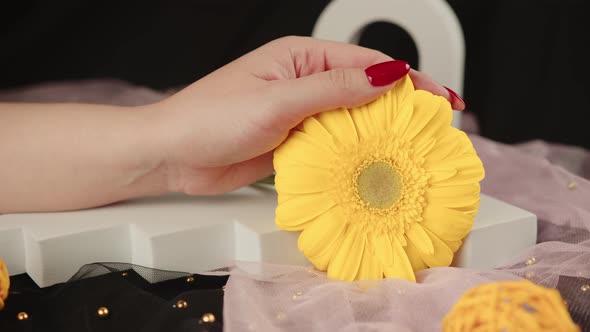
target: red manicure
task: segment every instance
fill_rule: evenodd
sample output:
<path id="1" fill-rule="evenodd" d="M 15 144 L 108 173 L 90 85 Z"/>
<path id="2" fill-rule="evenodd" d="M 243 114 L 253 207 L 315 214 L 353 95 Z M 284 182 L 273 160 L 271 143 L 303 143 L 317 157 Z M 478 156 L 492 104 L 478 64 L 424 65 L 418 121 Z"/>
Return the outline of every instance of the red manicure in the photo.
<path id="1" fill-rule="evenodd" d="M 464 110 L 466 106 L 465 102 L 464 101 L 457 93 L 450 89 L 445 86 L 442 86 L 449 92 L 450 96 L 450 99 L 451 105 L 455 104 L 458 111 L 459 110 Z"/>
<path id="2" fill-rule="evenodd" d="M 383 86 L 391 84 L 398 80 L 404 76 L 409 72 L 410 68 L 409 64 L 406 62 L 397 60 L 380 63 L 373 65 L 365 69 L 366 76 L 371 85 L 376 86 Z"/>

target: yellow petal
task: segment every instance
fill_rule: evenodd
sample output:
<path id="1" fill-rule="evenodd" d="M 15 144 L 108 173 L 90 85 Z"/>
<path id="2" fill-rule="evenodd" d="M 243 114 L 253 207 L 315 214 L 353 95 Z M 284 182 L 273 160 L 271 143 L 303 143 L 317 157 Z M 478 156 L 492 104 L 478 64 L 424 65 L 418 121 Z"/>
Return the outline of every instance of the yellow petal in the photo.
<path id="1" fill-rule="evenodd" d="M 350 110 L 350 113 L 354 122 L 358 135 L 360 141 L 365 141 L 374 137 L 376 133 L 391 131 L 391 128 L 395 122 L 398 115 L 403 101 L 415 90 L 411 81 L 408 77 L 404 77 L 396 82 L 392 88 L 388 92 L 369 104 L 356 107 Z"/>
<path id="2" fill-rule="evenodd" d="M 456 181 L 466 181 L 471 179 L 475 179 L 476 181 L 480 181 L 484 179 L 485 175 L 485 170 L 481 164 L 479 165 L 481 166 L 468 169 L 460 169 Z"/>
<path id="3" fill-rule="evenodd" d="M 354 122 L 348 110 L 346 109 L 339 109 L 341 110 L 336 110 L 319 113 L 316 117 L 322 125 L 332 136 L 335 142 L 347 145 L 358 143 L 358 138 Z"/>
<path id="4" fill-rule="evenodd" d="M 464 213 L 460 212 L 433 204 L 429 204 L 425 209 L 423 213 L 423 219 L 421 222 L 422 225 L 443 240 L 450 241 L 455 241 L 463 239 L 470 231 L 473 225 L 473 218 Z"/>
<path id="5" fill-rule="evenodd" d="M 314 219 L 313 223 L 312 223 L 302 231 L 298 239 L 298 246 L 305 256 L 308 257 L 316 256 L 321 254 L 332 245 L 345 230 L 346 228 L 346 223 L 339 208 L 332 208 Z"/>
<path id="6" fill-rule="evenodd" d="M 334 279 L 346 281 L 353 281 L 358 272 L 366 241 L 366 237 L 355 227 L 349 227 L 344 237 L 344 239 L 334 256 L 333 260 L 329 263 L 327 274 L 330 279 Z"/>
<path id="7" fill-rule="evenodd" d="M 382 127 L 378 127 L 386 131 L 388 130 L 393 122 L 398 106 L 395 102 L 393 98 L 393 90 L 396 88 L 392 88 L 392 89 L 377 99 L 382 103 L 378 106 L 381 107 L 382 104 L 384 122 Z"/>
<path id="8" fill-rule="evenodd" d="M 358 271 L 355 280 L 360 280 L 383 279 L 383 266 L 379 260 L 376 254 L 375 249 L 369 240 L 367 239 Z"/>
<path id="9" fill-rule="evenodd" d="M 315 117 L 309 117 L 303 121 L 302 125 L 302 131 L 316 139 L 333 143 L 333 137 L 322 125 Z"/>
<path id="10" fill-rule="evenodd" d="M 429 179 L 430 183 L 435 183 L 449 179 L 453 178 L 457 173 L 458 172 L 454 169 L 440 169 L 436 170 L 428 170 L 427 173 L 429 175 Z"/>
<path id="11" fill-rule="evenodd" d="M 399 80 L 398 80 L 388 92 L 369 104 L 369 108 L 371 109 L 371 122 L 375 129 L 382 131 L 389 131 L 398 120 L 397 119 L 400 113 L 401 108 L 404 102 L 414 91 L 414 87 L 411 79 L 407 76 L 406 76 Z"/>
<path id="12" fill-rule="evenodd" d="M 425 254 L 429 254 L 429 255 L 433 254 L 434 250 L 433 244 L 429 237 L 421 225 L 417 223 L 413 224 L 406 233 L 406 236 L 419 251 Z"/>
<path id="13" fill-rule="evenodd" d="M 393 255 L 393 266 L 384 268 L 384 272 L 386 277 L 391 278 L 398 278 L 416 282 L 415 276 L 414 269 L 410 260 L 406 252 L 402 246 L 396 241 L 392 241 Z"/>
<path id="14" fill-rule="evenodd" d="M 381 96 L 375 100 L 370 104 L 371 114 L 373 119 L 373 123 L 377 125 L 376 129 L 380 132 L 387 130 L 389 124 L 393 115 L 392 114 L 391 105 L 386 104 L 385 99 L 386 94 Z"/>
<path id="15" fill-rule="evenodd" d="M 408 126 L 412 118 L 413 111 L 413 107 L 412 100 L 414 97 L 413 93 L 407 97 L 405 101 L 401 106 L 397 113 L 397 115 L 391 127 L 391 132 L 398 137 L 402 137 Z"/>
<path id="16" fill-rule="evenodd" d="M 454 210 L 458 212 L 464 213 L 472 217 L 473 217 L 477 214 L 480 202 L 480 199 L 476 200 L 474 203 L 460 207 L 455 207 L 451 209 Z"/>
<path id="17" fill-rule="evenodd" d="M 395 241 L 396 239 L 402 246 L 406 246 L 408 242 L 407 242 L 405 234 L 397 233 L 397 231 L 393 237 Z"/>
<path id="18" fill-rule="evenodd" d="M 437 136 L 437 143 L 435 148 L 433 148 L 429 154 L 425 156 L 426 166 L 436 165 L 451 155 L 461 155 L 467 153 L 473 154 L 473 149 L 469 140 L 465 133 L 454 128 L 450 128 L 444 135 Z M 472 150 L 469 150 L 470 146 Z"/>
<path id="19" fill-rule="evenodd" d="M 284 193 L 278 192 L 278 197 L 277 202 L 278 200 L 278 205 L 279 205 L 287 201 L 299 196 L 299 195 L 288 194 Z"/>
<path id="20" fill-rule="evenodd" d="M 293 140 L 299 144 L 305 146 L 306 148 L 309 146 L 313 146 L 322 151 L 331 155 L 334 151 L 334 144 L 333 140 L 323 140 L 319 137 L 315 137 L 305 132 L 301 131 L 292 131 L 289 138 L 291 140 Z"/>
<path id="21" fill-rule="evenodd" d="M 319 140 L 315 141 L 308 135 L 297 130 L 291 134 L 289 138 L 276 149 L 275 149 L 273 162 L 276 172 L 279 173 L 283 167 L 294 166 L 305 166 L 330 169 L 331 161 L 336 157 L 328 146 L 322 144 Z"/>
<path id="22" fill-rule="evenodd" d="M 424 166 L 428 172 L 440 170 L 447 170 L 451 169 L 458 170 L 469 170 L 478 171 L 483 173 L 483 166 L 481 160 L 474 154 L 462 154 L 464 155 L 446 157 L 442 160 L 434 163 L 430 162 L 425 162 Z"/>
<path id="23" fill-rule="evenodd" d="M 319 254 L 312 256 L 307 257 L 310 262 L 318 269 L 321 271 L 327 271 L 328 267 L 334 256 L 340 247 L 343 241 L 346 232 L 341 232 L 335 239 L 331 245 L 326 247 L 324 251 Z"/>
<path id="24" fill-rule="evenodd" d="M 444 185 L 448 186 L 455 185 L 461 185 L 474 183 L 479 182 L 485 177 L 485 171 L 481 161 L 477 155 L 464 155 L 460 158 L 461 162 L 457 162 L 456 167 L 457 173 L 454 177 L 443 179 L 431 179 L 431 183 L 435 183 L 439 185 Z M 441 166 L 443 167 L 451 167 L 451 165 L 445 161 L 446 165 Z M 440 165 L 435 167 L 441 167 Z"/>
<path id="25" fill-rule="evenodd" d="M 443 240 L 443 241 L 453 252 L 457 252 L 460 247 L 462 246 L 463 242 L 462 240 L 452 241 Z"/>
<path id="26" fill-rule="evenodd" d="M 413 140 L 429 123 L 432 120 L 436 121 L 436 116 L 439 110 L 442 99 L 437 96 L 435 96 L 431 93 L 423 90 L 417 90 L 412 95 L 412 104 L 413 112 L 410 126 L 408 126 L 402 137 L 408 141 Z M 410 100 L 406 101 L 410 103 Z"/>
<path id="27" fill-rule="evenodd" d="M 444 134 L 444 133 L 453 127 L 450 127 L 453 115 L 450 103 L 440 96 L 433 96 L 431 100 L 425 99 L 415 99 L 414 108 L 419 109 L 423 107 L 428 108 L 437 106 L 436 116 L 429 120 L 420 131 L 416 133 L 412 140 L 416 142 L 425 141 L 432 137 L 437 137 Z M 438 100 L 438 105 L 434 104 L 434 100 Z M 414 132 L 410 132 L 411 135 Z"/>
<path id="28" fill-rule="evenodd" d="M 281 168 L 281 171 L 276 173 L 275 180 L 275 187 L 278 193 L 297 194 L 315 193 L 327 191 L 334 188 L 336 185 L 333 180 L 333 173 L 328 170 L 320 168 L 304 167 L 306 166 L 296 167 L 291 166 Z"/>
<path id="29" fill-rule="evenodd" d="M 436 204 L 450 208 L 460 208 L 468 206 L 472 206 L 480 200 L 479 191 L 479 183 L 463 186 L 456 186 L 440 187 L 436 188 L 432 187 L 427 190 L 425 194 L 425 197 L 429 204 Z M 452 188 L 459 188 L 456 190 L 450 189 Z"/>
<path id="30" fill-rule="evenodd" d="M 425 269 L 429 267 L 424 263 L 425 262 L 421 259 L 420 254 L 416 248 L 414 247 L 410 241 L 409 240 L 407 244 L 405 247 L 406 254 L 411 264 L 414 271 L 417 272 Z"/>
<path id="31" fill-rule="evenodd" d="M 472 169 L 470 170 L 458 170 L 455 176 L 443 179 L 440 177 L 431 177 L 431 183 L 435 185 L 447 186 L 471 184 L 479 182 L 484 179 L 485 173 L 481 170 Z"/>
<path id="32" fill-rule="evenodd" d="M 392 88 L 387 94 L 386 103 L 387 105 L 391 105 L 389 110 L 391 111 L 391 121 L 393 121 L 389 123 L 394 123 L 402 106 L 406 100 L 410 95 L 414 93 L 415 88 L 408 74 L 395 83 Z"/>
<path id="33" fill-rule="evenodd" d="M 470 184 L 466 184 L 459 186 L 448 186 L 432 185 L 427 191 L 434 197 L 455 197 L 470 196 L 474 195 L 479 199 L 479 183 L 472 183 Z"/>
<path id="34" fill-rule="evenodd" d="M 277 226 L 283 229 L 292 231 L 295 230 L 300 230 L 304 228 L 306 223 L 327 211 L 336 204 L 324 194 L 310 194 L 308 195 L 299 195 L 278 205 L 276 209 L 276 222 Z"/>
<path id="35" fill-rule="evenodd" d="M 456 143 L 457 147 L 457 154 L 474 153 L 475 151 L 473 145 L 467 134 L 463 131 L 456 128 L 452 127 L 445 131 L 446 135 L 441 137 L 441 144 L 450 143 L 448 144 Z"/>
<path id="36" fill-rule="evenodd" d="M 357 107 L 351 110 L 350 113 L 352 118 L 360 141 L 365 141 L 371 139 L 375 134 L 376 128 L 371 117 L 371 114 L 368 107 L 365 105 L 363 106 Z"/>
<path id="37" fill-rule="evenodd" d="M 417 145 L 414 150 L 415 156 L 420 157 L 424 157 L 430 154 L 430 153 L 436 144 L 436 139 L 432 138 L 431 139 L 424 142 L 421 142 L 422 144 Z"/>
<path id="38" fill-rule="evenodd" d="M 457 198 L 477 196 L 479 198 L 480 187 L 478 183 L 471 183 L 473 184 L 462 185 L 446 186 L 436 185 L 432 185 L 427 191 L 431 197 L 442 198 Z"/>
<path id="39" fill-rule="evenodd" d="M 390 236 L 386 234 L 375 236 L 375 249 L 381 263 L 385 267 L 391 267 L 393 264 L 393 256 L 392 241 Z"/>
<path id="40" fill-rule="evenodd" d="M 434 254 L 431 255 L 425 254 L 419 250 L 418 251 L 421 259 L 430 267 L 443 267 L 450 266 L 454 257 L 453 252 L 447 245 L 434 234 L 427 229 L 423 229 L 428 235 L 432 242 L 434 249 Z"/>

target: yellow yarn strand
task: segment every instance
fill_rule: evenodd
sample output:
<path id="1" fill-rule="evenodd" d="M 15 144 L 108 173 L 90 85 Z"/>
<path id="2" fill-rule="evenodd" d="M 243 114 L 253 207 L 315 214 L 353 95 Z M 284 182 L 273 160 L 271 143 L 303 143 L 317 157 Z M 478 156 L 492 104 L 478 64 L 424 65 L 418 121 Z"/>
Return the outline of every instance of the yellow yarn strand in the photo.
<path id="1" fill-rule="evenodd" d="M 580 328 L 573 322 L 562 298 L 557 290 L 539 286 L 527 280 L 522 281 L 496 282 L 478 286 L 466 292 L 453 307 L 444 319 L 442 325 L 443 332 L 488 331 L 530 332 L 541 331 L 579 332 Z"/>
<path id="2" fill-rule="evenodd" d="M 1 311 L 4 307 L 4 300 L 6 300 L 9 291 L 10 281 L 7 269 L 2 259 L 0 259 L 0 309 Z"/>

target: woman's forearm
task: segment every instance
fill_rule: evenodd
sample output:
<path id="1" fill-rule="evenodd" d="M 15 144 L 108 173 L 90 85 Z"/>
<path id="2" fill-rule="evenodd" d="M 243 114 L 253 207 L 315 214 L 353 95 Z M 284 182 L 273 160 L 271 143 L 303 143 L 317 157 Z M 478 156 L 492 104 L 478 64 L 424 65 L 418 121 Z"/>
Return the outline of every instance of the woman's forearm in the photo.
<path id="1" fill-rule="evenodd" d="M 132 108 L 101 105 L 73 104 L 0 104 L 0 213 L 70 210 L 94 207 L 136 197 L 161 194 L 167 191 L 168 179 L 163 150 L 152 127 L 151 112 L 145 107 Z"/>

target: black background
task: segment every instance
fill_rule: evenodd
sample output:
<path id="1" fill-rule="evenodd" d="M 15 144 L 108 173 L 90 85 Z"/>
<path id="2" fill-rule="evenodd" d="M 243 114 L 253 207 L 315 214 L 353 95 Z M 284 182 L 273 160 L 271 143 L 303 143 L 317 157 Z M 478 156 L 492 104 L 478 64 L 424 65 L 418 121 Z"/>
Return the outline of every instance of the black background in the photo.
<path id="1" fill-rule="evenodd" d="M 182 86 L 194 81 L 236 58 L 273 39 L 287 35 L 310 35 L 316 19 L 329 1 L 323 0 L 206 0 L 101 1 L 65 0 L 40 1 L 26 0 L 0 3 L 0 89 L 58 80 L 102 78 L 117 78 L 158 89 Z M 576 145 L 590 148 L 590 137 L 587 114 L 590 110 L 590 85 L 588 81 L 590 52 L 585 49 L 590 39 L 589 6 L 585 0 L 448 0 L 462 24 L 466 41 L 466 68 L 464 94 L 468 109 L 477 114 L 482 135 L 501 142 L 512 143 L 535 139 Z M 374 24 L 366 29 L 361 41 L 362 45 L 379 49 L 397 58 L 406 60 L 415 65 L 418 56 L 409 36 L 388 24 Z"/>

